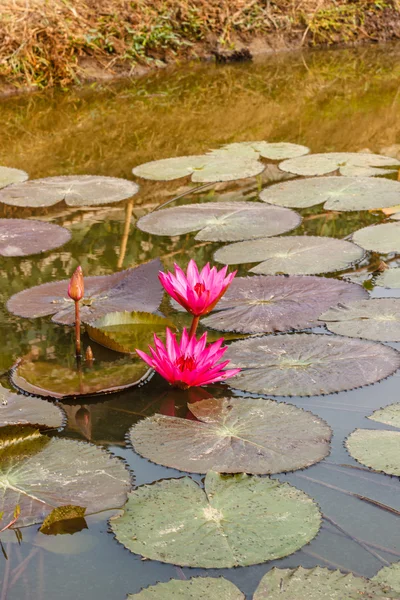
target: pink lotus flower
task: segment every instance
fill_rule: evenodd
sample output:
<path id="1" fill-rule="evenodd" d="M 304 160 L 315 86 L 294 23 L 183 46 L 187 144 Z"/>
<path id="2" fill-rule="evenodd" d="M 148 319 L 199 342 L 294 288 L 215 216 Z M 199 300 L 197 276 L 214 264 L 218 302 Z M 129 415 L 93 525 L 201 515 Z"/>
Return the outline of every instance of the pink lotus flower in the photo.
<path id="1" fill-rule="evenodd" d="M 199 386 L 225 380 L 237 374 L 241 369 L 223 370 L 230 361 L 219 362 L 228 347 L 222 347 L 223 338 L 207 346 L 207 333 L 203 334 L 198 341 L 195 336 L 189 336 L 185 327 L 179 344 L 176 340 L 176 336 L 167 327 L 166 334 L 166 345 L 154 334 L 155 348 L 149 346 L 151 356 L 137 349 L 137 353 L 145 362 L 159 373 L 172 385 L 185 389 L 194 386 Z"/>
<path id="2" fill-rule="evenodd" d="M 175 264 L 175 276 L 172 272 L 167 273 L 159 272 L 159 278 L 161 283 L 169 295 L 185 308 L 189 312 L 196 316 L 200 316 L 210 312 L 225 292 L 235 276 L 236 271 L 226 276 L 228 266 L 224 266 L 219 272 L 214 266 L 211 270 L 208 262 L 199 273 L 195 260 L 190 260 L 188 265 L 186 274 L 179 266 Z"/>

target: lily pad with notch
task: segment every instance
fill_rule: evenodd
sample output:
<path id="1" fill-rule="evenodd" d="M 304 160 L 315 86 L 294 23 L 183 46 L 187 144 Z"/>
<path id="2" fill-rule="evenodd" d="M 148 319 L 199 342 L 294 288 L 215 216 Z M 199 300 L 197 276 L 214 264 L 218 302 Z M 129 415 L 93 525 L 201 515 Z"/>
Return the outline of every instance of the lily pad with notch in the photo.
<path id="1" fill-rule="evenodd" d="M 400 298 L 377 298 L 369 300 L 363 300 L 337 306 L 332 308 L 320 316 L 320 320 L 325 323 L 329 331 L 340 335 L 371 340 L 386 342 L 396 342 L 400 341 Z"/>
<path id="2" fill-rule="evenodd" d="M 390 207 L 398 203 L 400 199 L 400 182 L 381 178 L 351 177 L 317 177 L 280 183 L 266 188 L 259 195 L 260 200 L 270 204 L 294 208 L 305 208 L 324 203 L 324 210 L 351 211 L 366 210 Z"/>
<path id="3" fill-rule="evenodd" d="M 65 414 L 60 408 L 52 403 L 36 397 L 29 397 L 15 393 L 7 389 L 0 385 L 0 427 L 11 425 L 33 425 L 42 428 L 56 429 L 63 426 L 65 419 Z"/>
<path id="4" fill-rule="evenodd" d="M 271 275 L 283 273 L 287 274 L 308 275 L 338 271 L 343 270 L 360 261 L 365 256 L 363 249 L 349 241 L 326 237 L 312 236 L 284 236 L 286 237 L 262 238 L 233 243 L 218 249 L 214 255 L 214 259 L 218 262 L 230 265 L 235 264 L 250 263 L 262 261 L 256 266 L 249 270 L 253 273 Z"/>
<path id="5" fill-rule="evenodd" d="M 394 349 L 379 343 L 331 335 L 302 333 L 260 337 L 237 341 L 229 345 L 225 358 L 230 360 L 229 368 L 242 368 L 241 372 L 229 380 L 229 385 L 234 388 L 254 393 L 277 396 L 302 396 L 323 395 L 353 389 L 379 381 L 393 374 L 400 366 L 400 353 Z"/>
<path id="6" fill-rule="evenodd" d="M 211 471 L 206 474 L 204 490 L 189 477 L 163 480 L 149 485 L 143 485 L 130 494 L 122 515 L 110 520 L 110 526 L 118 541 L 133 552 L 148 558 L 178 565 L 205 568 L 224 568 L 257 564 L 289 555 L 311 541 L 318 533 L 321 522 L 321 515 L 315 502 L 303 492 L 287 484 L 275 480 L 242 474 L 227 476 Z"/>
<path id="7" fill-rule="evenodd" d="M 83 323 L 88 323 L 101 317 L 111 312 L 124 311 L 140 311 L 149 312 L 157 310 L 161 302 L 163 294 L 163 289 L 158 279 L 158 273 L 162 266 L 159 258 L 149 262 L 124 271 L 102 276 L 85 277 L 85 295 L 81 303 L 81 319 Z M 33 287 L 22 291 L 12 296 L 7 303 L 8 310 L 17 316 L 31 318 L 53 315 L 52 321 L 63 325 L 72 325 L 75 320 L 75 311 L 74 302 L 67 295 L 69 280 L 64 280 Z"/>
<path id="8" fill-rule="evenodd" d="M 372 415 L 368 417 L 371 420 L 382 423 L 387 424 L 400 429 L 400 403 L 396 403 L 385 407 L 381 409 L 376 410 Z"/>
<path id="9" fill-rule="evenodd" d="M 385 254 L 393 252 L 400 253 L 400 222 L 395 221 L 395 222 L 372 225 L 361 229 L 355 232 L 352 237 L 354 242 L 367 250 Z"/>
<path id="10" fill-rule="evenodd" d="M 221 331 L 232 331 L 242 333 L 263 333 L 280 332 L 321 326 L 318 318 L 327 308 L 342 303 L 354 301 L 363 298 L 368 298 L 368 293 L 362 286 L 323 277 L 295 275 L 287 276 L 258 276 L 239 278 L 235 278 L 211 315 L 202 320 L 202 325 Z"/>
<path id="11" fill-rule="evenodd" d="M 139 187 L 135 182 L 120 178 L 92 175 L 72 175 L 70 176 L 61 176 L 32 180 L 7 187 L 0 191 L 0 202 L 12 206 L 38 208 L 52 206 L 63 201 L 69 206 L 95 206 L 119 202 L 135 195 L 139 191 Z"/>
<path id="12" fill-rule="evenodd" d="M 376 582 L 382 585 L 387 586 L 393 589 L 398 594 L 400 594 L 400 562 L 396 562 L 391 564 L 390 566 L 384 567 L 372 578 L 372 581 Z"/>
<path id="13" fill-rule="evenodd" d="M 4 513 L 5 523 L 11 520 L 15 506 L 19 503 L 21 511 L 18 520 L 18 527 L 40 523 L 55 508 L 72 502 L 86 508 L 86 515 L 120 507 L 124 504 L 127 494 L 131 487 L 130 475 L 123 462 L 102 449 L 88 443 L 44 436 L 32 427 L 22 426 L 9 426 L 0 429 L 0 484 L 2 489 L 0 508 Z"/>
<path id="14" fill-rule="evenodd" d="M 71 238 L 70 232 L 66 229 L 55 224 L 35 220 L 23 219 L 0 219 L 0 255 L 6 257 L 12 257 L 27 256 L 44 252 L 57 248 L 68 242 Z"/>
<path id="15" fill-rule="evenodd" d="M 29 177 L 28 173 L 24 171 L 19 169 L 2 166 L 0 166 L 0 189 L 8 186 L 14 184 L 26 181 Z"/>
<path id="16" fill-rule="evenodd" d="M 250 141 L 244 142 L 236 142 L 225 145 L 218 149 L 212 151 L 208 154 L 217 155 L 222 155 L 229 154 L 234 158 L 242 156 L 247 156 L 251 157 L 255 154 L 264 158 L 277 161 L 302 156 L 309 153 L 310 149 L 306 146 L 285 142 Z"/>
<path id="17" fill-rule="evenodd" d="M 200 230 L 194 239 L 205 241 L 231 241 L 278 235 L 293 229 L 301 223 L 301 217 L 295 212 L 285 208 L 268 206 L 255 202 L 247 202 L 236 201 L 232 202 L 212 202 L 181 206 L 153 212 L 141 218 L 137 223 L 139 229 L 152 234 L 174 236 Z"/>
<path id="18" fill-rule="evenodd" d="M 196 420 L 186 419 L 156 414 L 140 421 L 131 428 L 129 437 L 135 452 L 158 464 L 188 472 L 205 473 L 210 470 L 225 473 L 273 474 L 305 468 L 322 460 L 329 454 L 331 429 L 325 422 L 311 413 L 291 405 L 263 399 L 225 398 L 212 398 L 187 405 Z"/>
<path id="19" fill-rule="evenodd" d="M 400 161 L 394 158 L 371 153 L 334 152 L 332 153 L 311 154 L 283 161 L 278 167 L 282 170 L 299 175 L 310 176 L 324 175 L 339 170 L 340 174 L 344 176 L 365 177 L 388 174 L 397 171 Z M 391 169 L 386 167 L 397 167 L 397 169 Z"/>
<path id="20" fill-rule="evenodd" d="M 378 276 L 375 282 L 376 286 L 392 289 L 400 289 L 400 267 L 391 268 L 386 270 Z"/>
<path id="21" fill-rule="evenodd" d="M 141 590 L 139 593 L 128 595 L 127 600 L 166 600 L 205 600 L 245 600 L 245 596 L 240 591 L 233 583 L 226 579 L 221 577 L 217 578 L 205 577 L 195 577 L 188 580 L 178 580 L 172 579 L 165 583 L 159 583 Z"/>

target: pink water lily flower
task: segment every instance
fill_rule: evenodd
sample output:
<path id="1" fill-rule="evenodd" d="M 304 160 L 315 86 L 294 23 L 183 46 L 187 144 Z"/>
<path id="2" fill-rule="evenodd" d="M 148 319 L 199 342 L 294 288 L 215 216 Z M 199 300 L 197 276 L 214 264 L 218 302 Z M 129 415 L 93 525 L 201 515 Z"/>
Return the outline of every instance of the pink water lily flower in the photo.
<path id="1" fill-rule="evenodd" d="M 167 327 L 166 334 L 166 345 L 154 333 L 154 340 L 155 348 L 149 346 L 151 356 L 137 349 L 137 353 L 144 361 L 161 375 L 172 385 L 184 389 L 195 386 L 199 386 L 225 380 L 237 374 L 241 369 L 224 370 L 230 360 L 219 362 L 228 347 L 222 346 L 224 339 L 222 338 L 215 342 L 207 345 L 207 333 L 203 334 L 198 341 L 194 335 L 190 337 L 185 327 L 180 342 L 176 341 L 176 335 Z"/>
<path id="2" fill-rule="evenodd" d="M 188 265 L 186 274 L 178 265 L 174 264 L 175 274 L 170 272 L 166 273 L 160 272 L 159 277 L 161 283 L 169 295 L 185 308 L 189 312 L 195 316 L 205 315 L 211 311 L 222 296 L 236 275 L 236 271 L 227 275 L 227 265 L 218 271 L 216 267 L 210 268 L 209 262 L 204 266 L 200 273 L 194 260 L 190 260 Z"/>

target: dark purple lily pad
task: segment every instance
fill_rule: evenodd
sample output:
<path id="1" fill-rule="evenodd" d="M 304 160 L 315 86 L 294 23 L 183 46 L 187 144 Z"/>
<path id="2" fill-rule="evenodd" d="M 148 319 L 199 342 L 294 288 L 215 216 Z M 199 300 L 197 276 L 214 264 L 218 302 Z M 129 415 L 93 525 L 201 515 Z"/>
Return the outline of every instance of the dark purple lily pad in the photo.
<path id="1" fill-rule="evenodd" d="M 162 266 L 159 258 L 137 267 L 105 276 L 85 277 L 85 296 L 81 303 L 81 319 L 83 323 L 88 323 L 111 312 L 130 311 L 154 312 L 160 305 L 163 294 L 163 289 L 158 279 L 158 273 Z M 33 287 L 18 293 L 11 297 L 7 304 L 8 310 L 19 317 L 33 318 L 53 315 L 52 320 L 57 323 L 68 325 L 73 325 L 75 318 L 74 303 L 67 295 L 69 279 Z"/>
<path id="2" fill-rule="evenodd" d="M 322 325 L 318 318 L 325 310 L 338 304 L 368 298 L 368 294 L 362 286 L 323 277 L 294 275 L 286 276 L 259 276 L 236 278 L 218 304 L 215 312 L 202 321 L 202 325 L 221 331 L 232 331 L 242 333 L 269 333 L 303 329 Z"/>
<path id="3" fill-rule="evenodd" d="M 26 219 L 0 219 L 0 256 L 11 257 L 26 256 L 43 252 L 57 248 L 68 242 L 71 237 L 70 232 L 66 229 L 55 224 Z"/>

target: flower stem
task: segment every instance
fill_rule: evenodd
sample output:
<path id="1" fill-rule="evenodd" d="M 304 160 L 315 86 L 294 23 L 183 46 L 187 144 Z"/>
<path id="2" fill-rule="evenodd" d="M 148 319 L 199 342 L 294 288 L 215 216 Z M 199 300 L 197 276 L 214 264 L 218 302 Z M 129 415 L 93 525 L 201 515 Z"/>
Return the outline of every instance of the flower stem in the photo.
<path id="1" fill-rule="evenodd" d="M 189 337 L 191 337 L 195 335 L 196 333 L 200 318 L 200 316 L 193 316 L 193 318 L 189 334 Z"/>
<path id="2" fill-rule="evenodd" d="M 81 356 L 81 327 L 80 312 L 80 308 L 79 301 L 75 301 L 75 342 L 76 356 L 77 358 Z"/>

